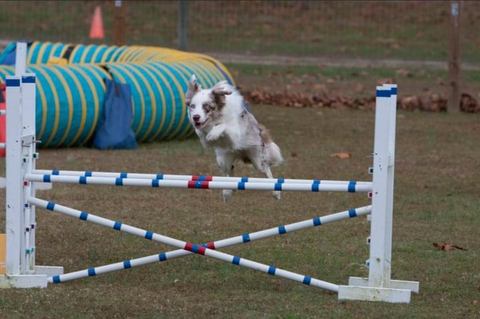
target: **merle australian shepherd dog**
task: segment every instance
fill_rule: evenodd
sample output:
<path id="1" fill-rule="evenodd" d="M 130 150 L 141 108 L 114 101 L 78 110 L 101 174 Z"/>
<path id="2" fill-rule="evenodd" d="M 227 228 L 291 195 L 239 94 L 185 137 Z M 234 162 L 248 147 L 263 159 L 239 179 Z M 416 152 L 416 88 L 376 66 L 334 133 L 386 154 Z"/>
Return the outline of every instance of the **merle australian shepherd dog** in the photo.
<path id="1" fill-rule="evenodd" d="M 214 148 L 218 165 L 226 176 L 234 176 L 234 165 L 236 161 L 240 160 L 246 163 L 250 163 L 259 171 L 263 173 L 269 178 L 273 178 L 270 167 L 279 165 L 283 160 L 279 147 L 273 142 L 267 129 L 263 125 L 259 124 L 255 118 L 244 106 L 243 98 L 236 88 L 225 81 L 220 82 L 210 89 L 202 89 L 194 75 L 192 75 L 186 97 L 189 119 L 201 141 L 202 145 L 206 148 Z M 233 195 L 233 190 L 223 190 L 223 198 L 226 203 Z M 272 191 L 273 197 L 280 200 L 280 192 Z"/>

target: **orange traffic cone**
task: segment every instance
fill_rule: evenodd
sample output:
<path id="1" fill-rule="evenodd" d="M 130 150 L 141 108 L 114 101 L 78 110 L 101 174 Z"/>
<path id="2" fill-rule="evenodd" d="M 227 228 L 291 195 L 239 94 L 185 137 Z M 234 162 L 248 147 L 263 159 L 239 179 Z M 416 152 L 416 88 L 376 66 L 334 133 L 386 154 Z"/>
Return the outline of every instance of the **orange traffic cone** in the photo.
<path id="1" fill-rule="evenodd" d="M 101 7 L 97 6 L 95 9 L 91 26 L 90 33 L 90 39 L 103 39 L 104 37 L 104 31 L 102 17 L 101 11 Z"/>

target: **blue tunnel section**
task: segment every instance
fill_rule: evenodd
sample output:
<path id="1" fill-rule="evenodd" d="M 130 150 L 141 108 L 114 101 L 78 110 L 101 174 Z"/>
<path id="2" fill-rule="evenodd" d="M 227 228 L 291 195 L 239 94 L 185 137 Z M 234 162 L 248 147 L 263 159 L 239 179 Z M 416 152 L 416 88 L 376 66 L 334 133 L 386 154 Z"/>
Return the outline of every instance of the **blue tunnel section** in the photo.
<path id="1" fill-rule="evenodd" d="M 99 122 L 104 106 L 106 87 L 104 79 L 112 79 L 121 83 L 128 83 L 132 93 L 132 128 L 138 142 L 149 142 L 163 140 L 186 138 L 194 132 L 189 122 L 184 97 L 190 77 L 194 73 L 202 87 L 208 88 L 223 80 L 235 84 L 227 69 L 219 62 L 208 56 L 155 47 L 123 46 L 74 45 L 61 43 L 48 43 L 34 42 L 28 45 L 27 58 L 27 72 L 37 74 L 36 106 L 37 138 L 42 141 L 40 147 L 68 147 L 84 145 L 91 141 Z M 0 82 L 5 82 L 6 76 L 14 75 L 14 62 L 15 44 L 11 43 L 0 55 Z"/>

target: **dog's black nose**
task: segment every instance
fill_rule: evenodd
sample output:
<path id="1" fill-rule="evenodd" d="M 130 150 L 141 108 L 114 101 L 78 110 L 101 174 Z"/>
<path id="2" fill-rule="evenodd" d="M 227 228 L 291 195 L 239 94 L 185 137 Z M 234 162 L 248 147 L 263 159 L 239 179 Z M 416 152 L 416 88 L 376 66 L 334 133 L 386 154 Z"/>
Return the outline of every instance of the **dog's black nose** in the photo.
<path id="1" fill-rule="evenodd" d="M 198 122 L 200 119 L 200 115 L 194 115 L 193 118 L 194 121 Z"/>

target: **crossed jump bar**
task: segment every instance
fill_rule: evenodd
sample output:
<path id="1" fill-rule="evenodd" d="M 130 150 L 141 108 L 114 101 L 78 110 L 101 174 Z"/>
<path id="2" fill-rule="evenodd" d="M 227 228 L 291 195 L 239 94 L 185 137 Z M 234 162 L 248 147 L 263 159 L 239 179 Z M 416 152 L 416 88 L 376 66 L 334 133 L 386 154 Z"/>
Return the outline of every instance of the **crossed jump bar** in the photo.
<path id="1" fill-rule="evenodd" d="M 197 245 L 141 229 L 77 210 L 36 198 L 29 198 L 28 202 L 33 205 L 93 223 L 155 241 L 179 248 L 178 250 L 125 261 L 117 263 L 79 271 L 52 277 L 47 280 L 52 283 L 58 283 L 80 278 L 126 269 L 151 263 L 164 261 L 189 255 L 193 253 L 203 255 L 237 265 L 317 287 L 338 293 L 338 285 L 288 271 L 217 251 L 215 249 L 239 244 L 299 230 L 371 213 L 371 206 L 367 206 L 300 222 L 243 235 L 201 245 Z"/>

